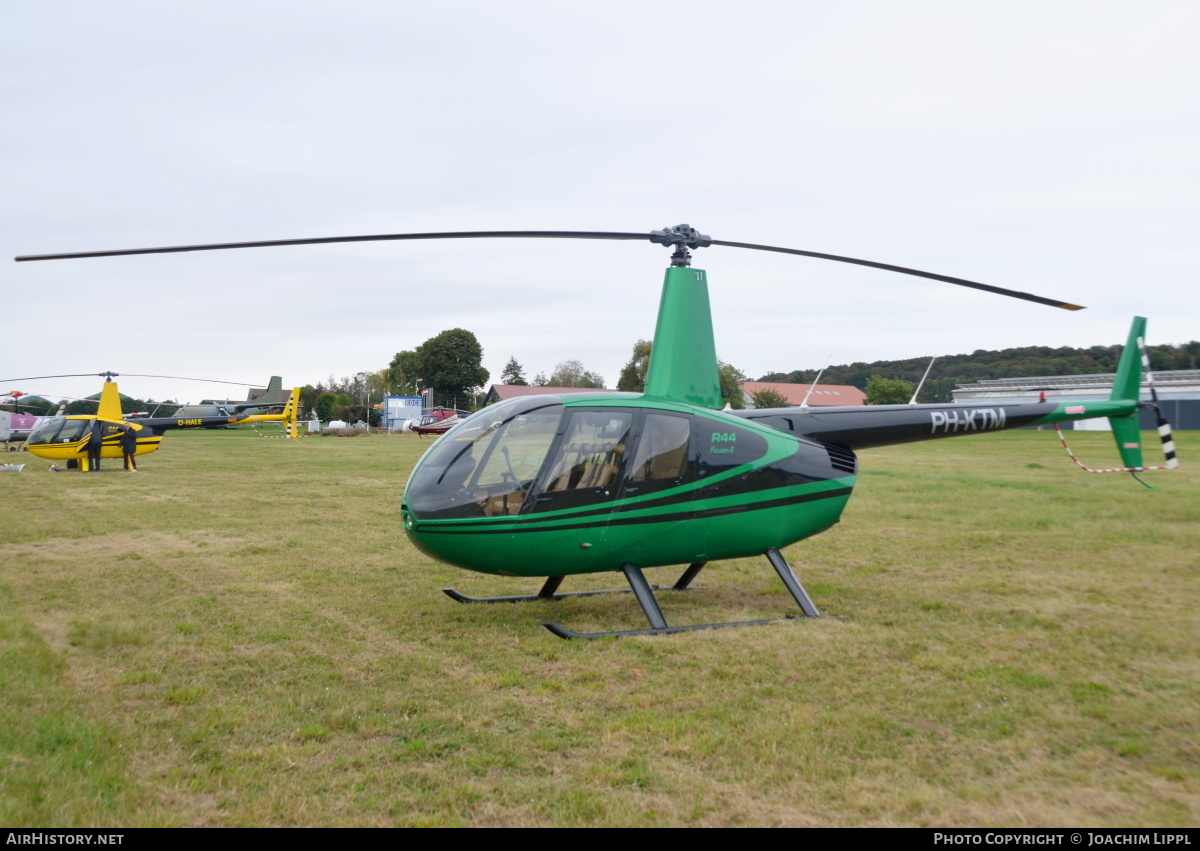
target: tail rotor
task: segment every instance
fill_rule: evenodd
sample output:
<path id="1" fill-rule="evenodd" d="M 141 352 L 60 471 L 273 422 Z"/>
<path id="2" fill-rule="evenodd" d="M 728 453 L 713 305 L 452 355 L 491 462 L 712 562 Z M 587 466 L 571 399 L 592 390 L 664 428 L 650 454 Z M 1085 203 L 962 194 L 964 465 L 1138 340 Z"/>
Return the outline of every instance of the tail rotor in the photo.
<path id="1" fill-rule="evenodd" d="M 1151 397 L 1151 402 L 1156 414 L 1156 429 L 1161 441 L 1165 460 L 1165 469 L 1179 469 L 1179 463 L 1177 458 L 1170 424 L 1164 416 L 1153 379 L 1153 375 L 1143 337 L 1139 336 L 1137 341 L 1140 352 L 1144 375 Z"/>
<path id="2" fill-rule="evenodd" d="M 1179 468 L 1169 422 L 1164 417 L 1154 384 L 1144 340 L 1146 321 L 1144 317 L 1135 317 L 1119 363 L 1109 401 L 1135 405 L 1142 408 L 1153 407 L 1157 417 L 1157 430 L 1161 440 L 1165 458 L 1164 465 L 1146 466 L 1143 460 L 1139 416 L 1136 411 L 1125 415 L 1108 417 L 1123 465 L 1117 468 L 1097 469 L 1087 467 L 1073 453 L 1058 425 L 1054 426 L 1065 450 L 1073 462 L 1088 473 L 1128 472 L 1144 485 L 1151 487 L 1136 474 L 1152 470 L 1174 470 Z M 1143 381 L 1147 384 L 1152 400 L 1148 405 L 1139 401 Z"/>

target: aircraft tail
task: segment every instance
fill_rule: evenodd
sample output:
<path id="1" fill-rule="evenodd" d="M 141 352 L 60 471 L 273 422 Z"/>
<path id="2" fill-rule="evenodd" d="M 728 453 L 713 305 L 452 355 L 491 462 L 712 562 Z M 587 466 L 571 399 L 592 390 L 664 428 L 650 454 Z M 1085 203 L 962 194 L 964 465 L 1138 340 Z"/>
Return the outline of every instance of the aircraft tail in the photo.
<path id="1" fill-rule="evenodd" d="M 267 422 L 280 423 L 288 437 L 296 438 L 299 436 L 297 421 L 301 388 L 297 387 L 291 390 L 289 395 L 281 403 L 283 410 L 278 414 L 257 414 L 240 417 L 235 420 L 231 418 L 231 422 L 254 425 Z"/>
<path id="2" fill-rule="evenodd" d="M 252 400 L 225 406 L 230 410 L 241 411 L 264 408 L 268 409 L 282 407 L 288 403 L 289 394 L 282 389 L 282 378 L 278 376 L 272 376 L 265 392 Z"/>
<path id="3" fill-rule="evenodd" d="M 289 399 L 289 394 L 282 389 L 282 376 L 272 376 L 269 382 L 266 392 L 261 396 L 254 400 L 257 405 L 262 406 L 268 406 L 285 405 Z"/>
<path id="4" fill-rule="evenodd" d="M 1147 320 L 1143 317 L 1134 317 L 1127 340 L 1120 359 L 1110 398 L 1111 402 L 1139 403 L 1143 379 L 1149 387 L 1153 406 L 1157 415 L 1157 427 L 1166 460 L 1163 467 L 1145 468 L 1141 442 L 1140 411 L 1120 416 L 1110 416 L 1109 420 L 1124 469 L 1135 472 L 1144 469 L 1175 469 L 1179 467 L 1169 424 L 1163 415 L 1154 385 L 1144 341 Z"/>
<path id="5" fill-rule="evenodd" d="M 1145 317 L 1134 317 L 1126 344 L 1122 352 L 1109 401 L 1134 402 L 1139 401 L 1142 376 L 1142 359 L 1138 343 L 1144 339 L 1146 323 Z M 1128 468 L 1140 468 L 1144 466 L 1140 431 L 1139 412 L 1126 415 L 1109 417 L 1113 434 L 1123 465 Z"/>
<path id="6" fill-rule="evenodd" d="M 299 435 L 297 423 L 297 418 L 299 407 L 300 392 L 301 388 L 295 386 L 291 392 L 285 403 L 283 413 L 282 426 L 289 437 L 297 439 Z"/>

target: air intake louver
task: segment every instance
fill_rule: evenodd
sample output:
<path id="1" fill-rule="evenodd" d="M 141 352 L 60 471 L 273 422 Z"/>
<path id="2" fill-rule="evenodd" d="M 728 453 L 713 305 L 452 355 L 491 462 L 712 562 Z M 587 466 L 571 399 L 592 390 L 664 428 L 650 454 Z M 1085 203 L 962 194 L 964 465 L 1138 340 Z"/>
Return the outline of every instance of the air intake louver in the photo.
<path id="1" fill-rule="evenodd" d="M 834 469 L 850 474 L 856 474 L 857 460 L 853 451 L 843 446 L 826 444 L 826 447 L 831 463 Z"/>

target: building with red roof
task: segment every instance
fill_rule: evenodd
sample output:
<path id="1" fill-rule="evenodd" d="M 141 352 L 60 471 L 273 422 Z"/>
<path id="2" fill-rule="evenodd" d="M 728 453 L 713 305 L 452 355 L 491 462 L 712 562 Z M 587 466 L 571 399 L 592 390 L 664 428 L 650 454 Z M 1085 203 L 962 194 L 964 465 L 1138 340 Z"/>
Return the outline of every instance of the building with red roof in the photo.
<path id="1" fill-rule="evenodd" d="M 740 384 L 743 394 L 745 408 L 755 408 L 751 395 L 769 389 L 784 397 L 789 405 L 798 406 L 806 403 L 809 407 L 842 406 L 865 406 L 865 392 L 849 385 L 816 385 L 809 394 L 811 384 L 747 381 Z"/>

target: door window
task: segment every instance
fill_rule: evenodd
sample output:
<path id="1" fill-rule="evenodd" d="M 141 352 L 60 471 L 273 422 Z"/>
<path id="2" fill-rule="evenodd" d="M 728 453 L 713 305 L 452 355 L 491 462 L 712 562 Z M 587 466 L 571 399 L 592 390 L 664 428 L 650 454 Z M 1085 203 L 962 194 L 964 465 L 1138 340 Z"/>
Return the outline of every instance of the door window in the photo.
<path id="1" fill-rule="evenodd" d="M 690 480 L 689 447 L 691 428 L 688 418 L 667 414 L 647 413 L 624 489 L 624 496 L 635 496 L 671 488 Z"/>
<path id="2" fill-rule="evenodd" d="M 633 419 L 632 412 L 616 410 L 577 410 L 572 412 L 537 501 L 535 511 L 546 511 L 585 506 L 614 499 L 616 482 L 624 465 Z"/>

